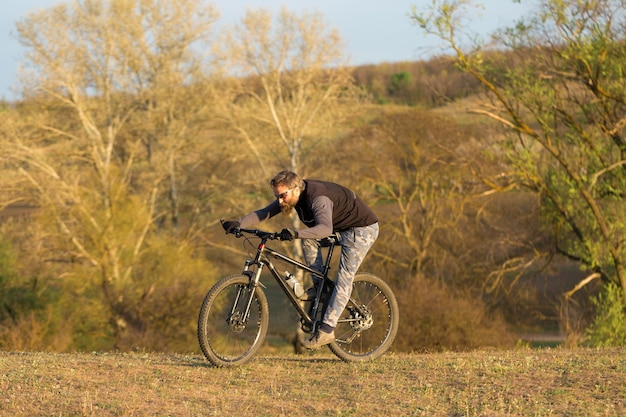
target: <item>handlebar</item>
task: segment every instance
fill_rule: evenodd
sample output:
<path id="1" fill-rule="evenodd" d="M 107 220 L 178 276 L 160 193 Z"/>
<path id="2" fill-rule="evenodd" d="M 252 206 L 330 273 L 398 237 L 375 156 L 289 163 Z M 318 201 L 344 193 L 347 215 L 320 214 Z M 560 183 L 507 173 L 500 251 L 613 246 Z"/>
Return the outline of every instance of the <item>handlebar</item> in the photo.
<path id="1" fill-rule="evenodd" d="M 280 240 L 280 233 L 276 232 L 269 232 L 257 229 L 248 229 L 238 227 L 229 232 L 234 235 L 238 238 L 243 237 L 245 233 L 253 235 L 265 240 Z M 326 238 L 318 239 L 321 247 L 328 247 L 334 244 L 341 245 L 340 241 L 336 233 L 334 233 Z"/>
<path id="2" fill-rule="evenodd" d="M 257 229 L 246 229 L 237 227 L 230 233 L 234 234 L 237 238 L 244 236 L 244 233 L 250 234 L 258 237 L 262 239 L 271 240 L 279 240 L 279 233 L 275 232 L 269 232 Z"/>

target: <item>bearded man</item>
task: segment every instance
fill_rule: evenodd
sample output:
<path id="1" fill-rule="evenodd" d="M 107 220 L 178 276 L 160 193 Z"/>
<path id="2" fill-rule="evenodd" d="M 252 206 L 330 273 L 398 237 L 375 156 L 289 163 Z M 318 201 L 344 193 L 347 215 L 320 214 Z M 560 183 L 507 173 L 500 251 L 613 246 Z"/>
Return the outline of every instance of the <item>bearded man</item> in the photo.
<path id="1" fill-rule="evenodd" d="M 307 228 L 295 230 L 289 228 L 283 229 L 280 233 L 281 240 L 301 239 L 306 264 L 317 270 L 322 269 L 322 257 L 319 240 L 334 234 L 338 236 L 341 247 L 339 266 L 335 283 L 322 323 L 315 332 L 303 344 L 304 348 L 315 349 L 328 344 L 335 340 L 334 328 L 351 295 L 353 279 L 367 253 L 377 239 L 379 230 L 377 215 L 352 191 L 336 183 L 317 180 L 302 179 L 296 173 L 289 171 L 281 171 L 269 181 L 276 199 L 264 208 L 257 210 L 237 220 L 223 222 L 224 229 L 229 233 L 238 228 L 248 228 L 281 213 L 288 215 L 295 209 L 300 220 Z M 317 291 L 315 287 L 321 283 L 314 278 L 314 287 L 305 292 L 301 299 L 308 302 L 314 297 Z"/>

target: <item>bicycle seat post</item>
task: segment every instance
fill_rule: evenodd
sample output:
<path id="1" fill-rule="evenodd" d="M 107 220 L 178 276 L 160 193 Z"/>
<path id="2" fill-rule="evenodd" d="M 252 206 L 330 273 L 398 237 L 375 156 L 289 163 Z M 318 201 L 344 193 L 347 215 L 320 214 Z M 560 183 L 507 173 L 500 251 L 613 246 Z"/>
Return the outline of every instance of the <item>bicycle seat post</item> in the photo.
<path id="1" fill-rule="evenodd" d="M 334 234 L 326 238 L 320 240 L 320 247 L 327 247 L 328 249 L 326 260 L 323 266 L 323 274 L 326 279 L 328 279 L 328 273 L 330 269 L 330 265 L 332 260 L 332 256 L 335 248 L 338 243 L 337 237 Z"/>

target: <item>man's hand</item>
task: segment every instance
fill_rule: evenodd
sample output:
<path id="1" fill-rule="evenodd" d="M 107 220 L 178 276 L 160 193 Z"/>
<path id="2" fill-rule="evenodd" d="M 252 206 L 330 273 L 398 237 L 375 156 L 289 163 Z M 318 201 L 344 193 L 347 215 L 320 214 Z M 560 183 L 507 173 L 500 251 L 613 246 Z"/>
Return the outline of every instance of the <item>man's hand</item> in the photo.
<path id="1" fill-rule="evenodd" d="M 297 232 L 291 229 L 285 228 L 279 234 L 279 239 L 282 241 L 290 241 L 298 237 L 298 236 Z"/>
<path id="2" fill-rule="evenodd" d="M 223 227 L 226 232 L 226 234 L 233 233 L 238 229 L 240 228 L 240 222 L 235 220 L 236 221 L 225 221 L 221 223 Z"/>

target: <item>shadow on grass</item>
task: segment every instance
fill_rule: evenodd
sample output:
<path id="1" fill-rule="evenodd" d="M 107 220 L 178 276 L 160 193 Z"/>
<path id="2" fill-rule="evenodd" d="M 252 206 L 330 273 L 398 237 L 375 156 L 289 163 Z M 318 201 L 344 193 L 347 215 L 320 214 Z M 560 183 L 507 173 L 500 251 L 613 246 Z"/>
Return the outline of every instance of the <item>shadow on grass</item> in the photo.
<path id="1" fill-rule="evenodd" d="M 312 352 L 298 355 L 293 354 L 287 355 L 265 356 L 255 356 L 243 365 L 235 365 L 232 367 L 244 367 L 256 363 L 279 363 L 283 364 L 288 363 L 309 365 L 319 363 L 341 362 L 341 360 L 330 355 L 326 356 L 314 356 L 318 352 Z M 166 355 L 156 360 L 153 357 L 151 360 L 154 364 L 171 366 L 175 366 L 197 368 L 214 368 L 219 369 L 201 355 L 179 355 L 173 354 L 171 355 Z"/>

